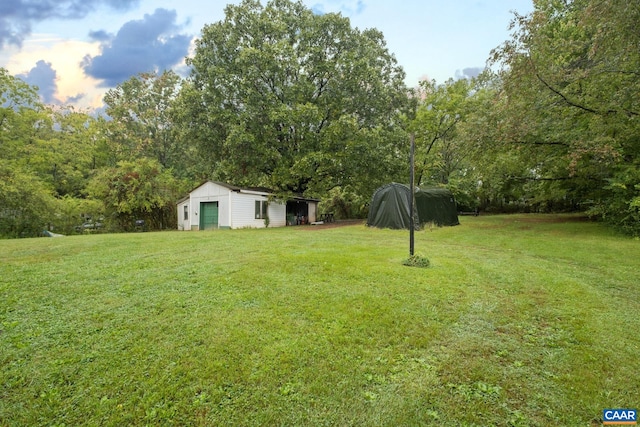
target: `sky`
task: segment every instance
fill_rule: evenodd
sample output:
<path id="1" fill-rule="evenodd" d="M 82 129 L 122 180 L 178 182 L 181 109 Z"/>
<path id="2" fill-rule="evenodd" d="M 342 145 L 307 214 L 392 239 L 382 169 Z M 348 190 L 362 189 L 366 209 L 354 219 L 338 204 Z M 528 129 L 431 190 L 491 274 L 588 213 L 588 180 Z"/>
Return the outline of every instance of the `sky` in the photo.
<path id="1" fill-rule="evenodd" d="M 188 73 L 183 59 L 192 53 L 193 43 L 205 25 L 223 20 L 225 6 L 230 3 L 239 4 L 237 0 L 0 0 L 0 66 L 30 84 L 38 86 L 41 99 L 48 104 L 58 105 L 65 104 L 88 110 L 101 108 L 105 91 L 142 72 L 172 69 L 185 77 Z M 338 12 L 350 19 L 352 26 L 360 29 L 375 28 L 383 33 L 388 48 L 405 71 L 407 87 L 416 87 L 421 79 L 429 78 L 443 84 L 448 79 L 475 76 L 484 68 L 491 50 L 510 38 L 509 24 L 516 12 L 522 15 L 532 12 L 533 0 L 303 0 L 304 4 L 316 13 Z"/>

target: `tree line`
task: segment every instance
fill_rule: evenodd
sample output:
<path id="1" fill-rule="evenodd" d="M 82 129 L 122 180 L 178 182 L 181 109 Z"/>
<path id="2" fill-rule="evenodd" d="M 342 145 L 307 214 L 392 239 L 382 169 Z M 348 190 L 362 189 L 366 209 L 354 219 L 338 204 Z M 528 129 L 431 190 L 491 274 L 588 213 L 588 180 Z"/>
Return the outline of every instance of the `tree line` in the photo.
<path id="1" fill-rule="evenodd" d="M 175 228 L 175 201 L 208 178 L 240 185 L 270 187 L 282 198 L 296 193 L 322 198 L 321 208 L 342 217 L 364 217 L 373 191 L 384 183 L 408 181 L 410 134 L 416 140 L 416 181 L 418 186 L 446 186 L 454 192 L 462 210 L 511 211 L 583 211 L 633 235 L 640 235 L 640 144 L 639 113 L 640 35 L 634 28 L 640 17 L 640 0 L 611 0 L 537 1 L 531 15 L 514 15 L 512 37 L 493 51 L 486 71 L 475 80 L 421 81 L 419 88 L 406 88 L 404 71 L 386 47 L 383 34 L 374 29 L 358 30 L 339 14 L 316 15 L 300 2 L 273 0 L 263 6 L 259 1 L 249 0 L 226 7 L 224 20 L 205 26 L 192 57 L 186 58 L 192 73 L 184 79 L 172 71 L 142 73 L 109 90 L 104 97 L 106 117 L 67 107 L 42 105 L 35 89 L 0 68 L 0 235 L 7 237 L 34 236 L 46 229 L 65 234 L 101 228 L 116 231 L 134 230 L 136 220 L 143 220 L 149 229 Z"/>

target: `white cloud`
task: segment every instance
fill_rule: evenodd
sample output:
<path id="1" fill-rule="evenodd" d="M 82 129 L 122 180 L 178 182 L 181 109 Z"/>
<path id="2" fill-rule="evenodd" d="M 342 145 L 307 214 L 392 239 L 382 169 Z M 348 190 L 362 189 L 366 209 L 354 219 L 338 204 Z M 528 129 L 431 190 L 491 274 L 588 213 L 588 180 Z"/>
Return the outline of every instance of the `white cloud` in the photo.
<path id="1" fill-rule="evenodd" d="M 308 2 L 314 12 L 319 13 L 341 12 L 343 14 L 347 16 L 353 16 L 362 13 L 366 6 L 363 0 L 322 0 L 315 2 Z"/>
<path id="2" fill-rule="evenodd" d="M 25 41 L 20 51 L 7 52 L 0 57 L 0 65 L 8 70 L 12 75 L 25 74 L 35 66 L 38 61 L 42 60 L 51 64 L 51 68 L 56 71 L 57 77 L 56 81 L 57 89 L 55 96 L 59 101 L 64 102 L 71 98 L 75 98 L 82 95 L 73 105 L 82 108 L 95 108 L 101 106 L 104 89 L 98 89 L 98 81 L 85 75 L 80 65 L 83 58 L 87 55 L 99 55 L 99 43 L 91 43 L 73 40 L 65 40 L 45 34 L 35 34 Z"/>

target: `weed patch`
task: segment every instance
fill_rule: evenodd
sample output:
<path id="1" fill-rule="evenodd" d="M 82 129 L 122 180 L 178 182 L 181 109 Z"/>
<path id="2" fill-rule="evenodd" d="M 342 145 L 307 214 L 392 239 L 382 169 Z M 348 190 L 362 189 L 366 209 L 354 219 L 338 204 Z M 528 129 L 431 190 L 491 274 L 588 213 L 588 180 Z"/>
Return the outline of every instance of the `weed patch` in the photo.
<path id="1" fill-rule="evenodd" d="M 415 254 L 403 261 L 403 265 L 413 267 L 426 268 L 430 266 L 430 262 L 428 258 L 422 255 L 416 254 Z"/>

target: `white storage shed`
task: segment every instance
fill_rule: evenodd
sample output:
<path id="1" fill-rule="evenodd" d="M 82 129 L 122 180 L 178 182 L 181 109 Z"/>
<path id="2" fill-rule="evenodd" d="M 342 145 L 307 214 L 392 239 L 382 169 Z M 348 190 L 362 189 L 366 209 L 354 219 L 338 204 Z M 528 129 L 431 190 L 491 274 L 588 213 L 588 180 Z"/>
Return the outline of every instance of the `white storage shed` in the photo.
<path id="1" fill-rule="evenodd" d="M 269 200 L 273 192 L 263 188 L 243 188 L 219 182 L 207 181 L 193 190 L 177 203 L 178 229 L 186 231 L 193 230 L 205 230 L 221 228 L 263 228 L 267 226 L 272 227 L 279 227 L 304 223 L 310 223 L 316 221 L 318 200 L 299 197 L 285 202 Z"/>

